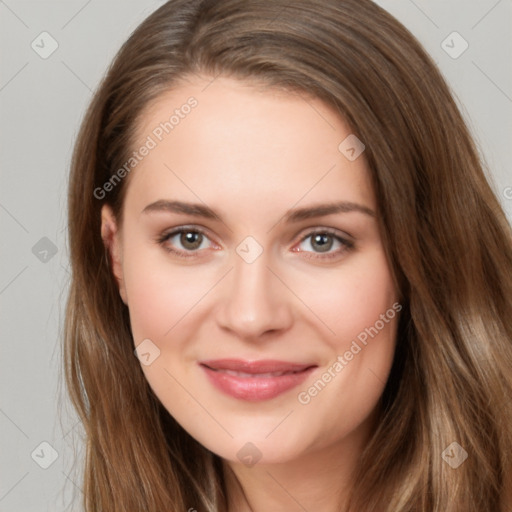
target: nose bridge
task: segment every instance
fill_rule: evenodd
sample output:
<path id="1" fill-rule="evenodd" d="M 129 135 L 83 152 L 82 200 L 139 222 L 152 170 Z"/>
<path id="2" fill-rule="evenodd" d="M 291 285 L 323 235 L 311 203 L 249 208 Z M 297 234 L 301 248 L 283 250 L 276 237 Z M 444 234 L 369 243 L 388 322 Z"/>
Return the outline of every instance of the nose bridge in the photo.
<path id="1" fill-rule="evenodd" d="M 274 331 L 286 328 L 292 319 L 286 292 L 282 287 L 268 267 L 271 263 L 267 254 L 263 252 L 256 257 L 248 258 L 239 250 L 247 247 L 240 243 L 237 254 L 233 255 L 233 270 L 227 284 L 228 289 L 223 304 L 220 320 L 221 325 L 243 337 L 256 337 L 268 331 Z"/>
<path id="2" fill-rule="evenodd" d="M 252 302 L 256 303 L 261 301 L 263 307 L 271 297 L 269 277 L 271 274 L 268 269 L 268 262 L 266 257 L 261 256 L 254 261 L 249 263 L 241 258 L 236 258 L 234 266 L 232 289 L 233 296 L 243 300 L 249 304 Z"/>

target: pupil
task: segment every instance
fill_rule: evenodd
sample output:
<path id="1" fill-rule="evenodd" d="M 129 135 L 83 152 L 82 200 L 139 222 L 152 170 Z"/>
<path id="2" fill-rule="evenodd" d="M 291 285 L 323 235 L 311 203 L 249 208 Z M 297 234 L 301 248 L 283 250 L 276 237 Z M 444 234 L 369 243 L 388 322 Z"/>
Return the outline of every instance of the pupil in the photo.
<path id="1" fill-rule="evenodd" d="M 317 245 L 317 249 L 321 252 L 326 252 L 330 250 L 332 246 L 333 242 L 332 238 L 330 235 L 322 234 L 318 234 L 313 237 L 313 246 Z"/>
<path id="2" fill-rule="evenodd" d="M 181 242 L 184 247 L 190 249 L 197 249 L 201 245 L 202 239 L 202 234 L 194 232 L 186 232 L 181 235 Z"/>

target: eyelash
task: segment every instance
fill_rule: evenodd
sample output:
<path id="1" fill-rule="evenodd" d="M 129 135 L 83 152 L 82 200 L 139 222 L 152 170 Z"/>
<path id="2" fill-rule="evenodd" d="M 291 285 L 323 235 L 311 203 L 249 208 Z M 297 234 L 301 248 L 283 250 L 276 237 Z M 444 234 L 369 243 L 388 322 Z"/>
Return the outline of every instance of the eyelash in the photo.
<path id="1" fill-rule="evenodd" d="M 331 236 L 343 246 L 334 252 L 323 253 L 312 253 L 317 256 L 305 256 L 309 259 L 319 259 L 323 260 L 337 257 L 343 253 L 354 249 L 354 243 L 340 236 L 335 230 L 328 228 L 316 229 L 311 231 L 301 238 L 299 245 L 309 238 L 321 234 Z M 184 226 L 170 232 L 164 233 L 157 238 L 157 242 L 167 251 L 181 258 L 197 257 L 198 251 L 183 251 L 172 248 L 165 243 L 176 235 L 186 233 L 195 233 L 200 234 L 209 239 L 207 233 L 199 227 L 188 227 Z M 296 250 L 293 252 L 304 252 L 311 255 L 311 251 Z"/>

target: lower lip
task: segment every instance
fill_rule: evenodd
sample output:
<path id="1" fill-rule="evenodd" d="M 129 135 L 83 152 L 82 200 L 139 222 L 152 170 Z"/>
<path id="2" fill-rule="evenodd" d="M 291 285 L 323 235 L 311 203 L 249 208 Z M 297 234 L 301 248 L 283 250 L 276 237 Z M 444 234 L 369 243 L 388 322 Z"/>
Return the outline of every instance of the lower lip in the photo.
<path id="1" fill-rule="evenodd" d="M 305 370 L 299 372 L 273 377 L 245 377 L 235 376 L 222 371 L 213 370 L 208 367 L 201 365 L 207 376 L 215 387 L 226 394 L 235 398 L 250 401 L 260 401 L 272 399 L 299 385 L 311 374 L 315 367 L 311 367 Z"/>

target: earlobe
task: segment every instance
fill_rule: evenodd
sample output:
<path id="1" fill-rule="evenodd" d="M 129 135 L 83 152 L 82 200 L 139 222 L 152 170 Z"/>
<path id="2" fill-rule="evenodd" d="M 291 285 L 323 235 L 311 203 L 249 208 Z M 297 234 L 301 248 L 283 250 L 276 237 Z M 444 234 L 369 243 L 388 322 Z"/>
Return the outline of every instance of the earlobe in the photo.
<path id="1" fill-rule="evenodd" d="M 111 207 L 107 205 L 103 205 L 101 212 L 101 235 L 107 254 L 108 260 L 114 276 L 117 281 L 120 295 L 124 303 L 127 304 L 122 263 L 122 252 L 120 235 L 116 218 Z"/>

